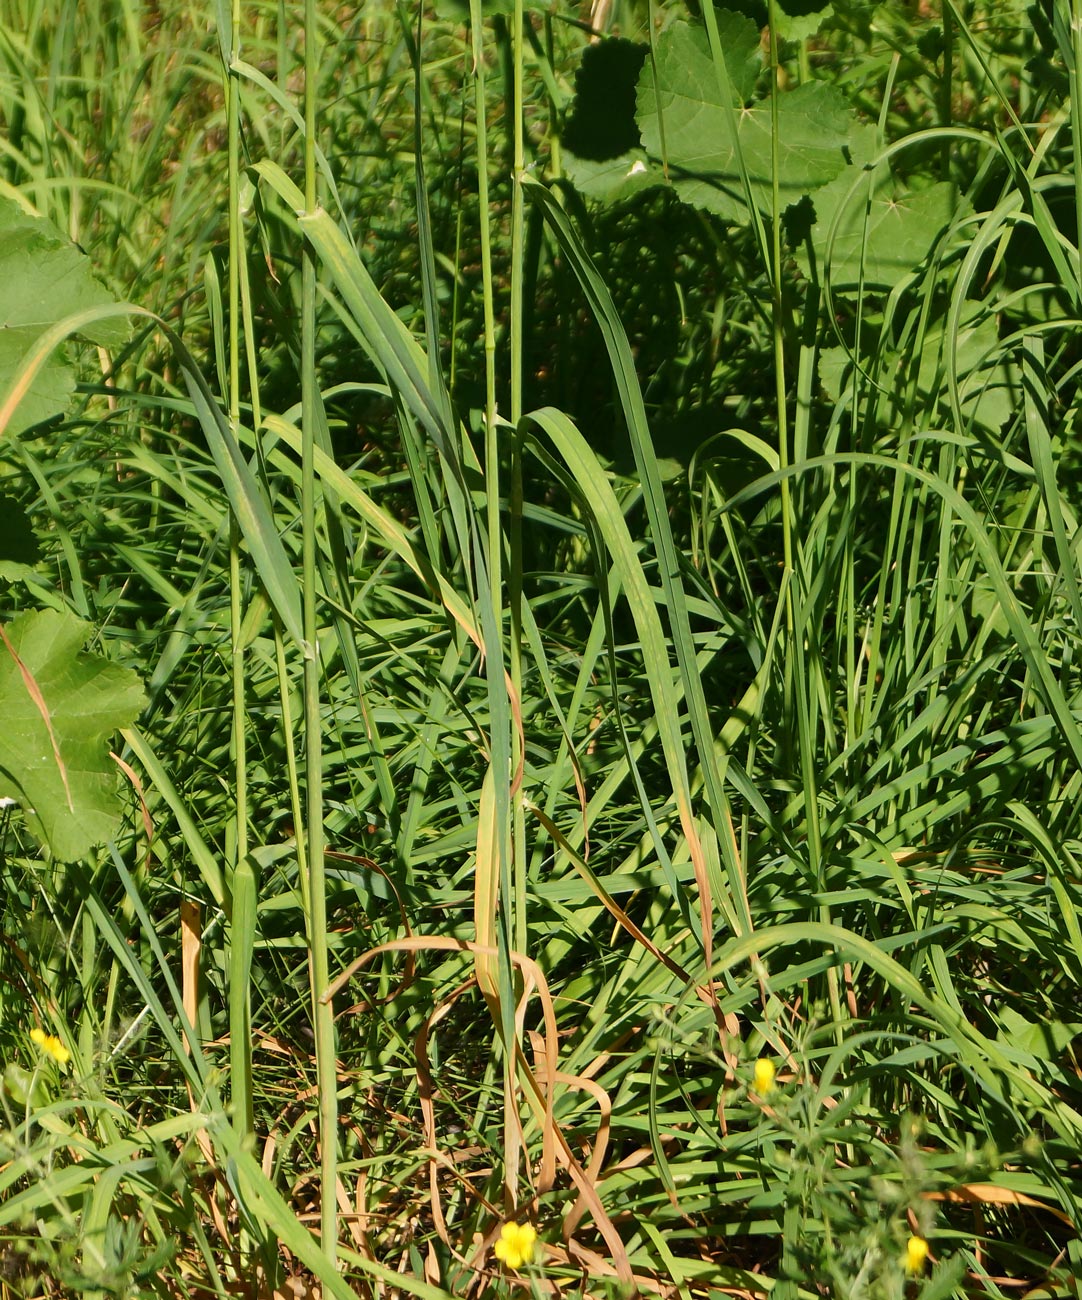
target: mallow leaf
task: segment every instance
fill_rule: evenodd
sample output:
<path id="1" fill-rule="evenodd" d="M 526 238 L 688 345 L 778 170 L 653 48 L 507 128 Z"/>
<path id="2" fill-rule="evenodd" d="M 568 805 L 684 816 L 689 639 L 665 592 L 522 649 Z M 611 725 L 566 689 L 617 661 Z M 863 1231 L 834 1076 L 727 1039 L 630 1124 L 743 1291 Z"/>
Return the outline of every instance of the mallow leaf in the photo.
<path id="1" fill-rule="evenodd" d="M 833 14 L 833 4 L 829 3 L 822 5 L 809 7 L 799 13 L 800 6 L 794 4 L 789 6 L 793 13 L 779 7 L 777 29 L 779 38 L 788 41 L 797 42 L 805 40 L 817 33 L 819 29 Z"/>
<path id="2" fill-rule="evenodd" d="M 12 200 L 0 195 L 0 399 L 4 396 L 28 349 L 48 327 L 79 311 L 113 304 L 114 298 L 91 274 L 89 258 L 44 218 L 29 215 Z M 20 404 L 6 432 L 15 433 L 62 413 L 68 405 L 76 379 L 62 348 L 49 358 Z M 111 317 L 86 328 L 83 333 L 88 340 L 108 347 L 125 341 L 129 329 L 125 320 Z"/>
<path id="3" fill-rule="evenodd" d="M 718 19 L 736 39 L 722 40 L 732 99 L 725 103 L 705 30 L 677 21 L 657 38 L 655 61 L 645 63 L 638 85 L 637 116 L 644 149 L 652 159 L 664 162 L 676 191 L 685 202 L 738 224 L 749 220 L 739 158 L 747 170 L 753 203 L 765 211 L 772 206 L 772 113 L 769 99 L 748 100 L 759 58 L 759 36 L 748 20 L 719 11 Z M 778 104 L 778 178 L 782 209 L 834 179 L 848 164 L 846 151 L 855 119 L 843 94 L 825 83 L 808 83 L 781 94 Z M 754 55 L 748 46 L 754 36 Z"/>
<path id="4" fill-rule="evenodd" d="M 816 33 L 823 24 L 833 16 L 835 6 L 832 0 L 780 0 L 773 6 L 777 34 L 784 41 L 797 42 L 805 39 Z M 770 8 L 765 0 L 725 0 L 728 7 L 752 19 L 760 32 L 770 21 Z M 698 18 L 700 10 L 699 5 L 694 0 L 688 5 Z M 873 0 L 867 0 L 867 9 L 872 9 Z"/>
<path id="5" fill-rule="evenodd" d="M 661 166 L 649 159 L 640 148 L 602 162 L 581 158 L 571 153 L 564 154 L 564 170 L 580 193 L 597 201 L 609 203 L 629 198 L 639 191 L 664 184 L 665 178 Z"/>
<path id="6" fill-rule="evenodd" d="M 575 79 L 575 92 L 562 131 L 564 171 L 579 191 L 591 199 L 609 203 L 630 197 L 637 191 L 666 183 L 664 173 L 642 152 L 635 114 L 637 81 L 649 47 L 613 37 L 585 47 Z"/>
<path id="7" fill-rule="evenodd" d="M 1082 1030 L 1082 1026 L 1076 1022 L 1064 1022 L 1043 1019 L 1037 1022 L 1031 1021 L 1008 1005 L 998 1011 L 1000 1026 L 997 1036 L 997 1042 L 1027 1053 L 1040 1060 L 1054 1061 L 1062 1055 Z"/>
<path id="8" fill-rule="evenodd" d="M 0 796 L 18 801 L 34 834 L 62 861 L 77 859 L 114 834 L 123 807 L 118 794 L 119 774 L 108 750 L 111 734 L 134 721 L 145 703 L 142 688 L 134 672 L 82 650 L 93 629 L 71 613 L 48 610 L 23 614 L 0 631 Z"/>
<path id="9" fill-rule="evenodd" d="M 1020 400 L 1018 378 L 1002 355 L 996 318 L 979 302 L 966 305 L 954 336 L 948 335 L 945 316 L 930 320 L 921 334 L 915 379 L 915 394 L 909 393 L 912 379 L 912 344 L 907 342 L 901 350 L 884 338 L 865 335 L 863 364 L 867 365 L 875 353 L 884 374 L 897 376 L 897 382 L 877 386 L 876 415 L 881 428 L 897 427 L 902 414 L 900 407 L 916 399 L 926 418 L 948 418 L 951 412 L 946 390 L 948 352 L 953 353 L 958 405 L 966 426 L 958 431 L 968 433 L 977 428 L 997 432 L 1017 409 Z M 820 351 L 819 377 L 825 395 L 837 401 L 852 380 L 852 354 L 844 347 L 829 347 Z"/>
<path id="10" fill-rule="evenodd" d="M 810 235 L 819 279 L 827 267 L 834 289 L 852 289 L 862 282 L 869 290 L 892 286 L 922 262 L 950 222 L 969 205 L 957 194 L 957 187 L 941 182 L 914 188 L 895 176 L 886 162 L 871 167 L 877 151 L 877 130 L 869 125 L 855 129 L 851 144 L 852 165 L 812 196 L 817 218 Z M 797 249 L 797 259 L 806 273 L 811 273 L 811 262 L 805 247 Z"/>

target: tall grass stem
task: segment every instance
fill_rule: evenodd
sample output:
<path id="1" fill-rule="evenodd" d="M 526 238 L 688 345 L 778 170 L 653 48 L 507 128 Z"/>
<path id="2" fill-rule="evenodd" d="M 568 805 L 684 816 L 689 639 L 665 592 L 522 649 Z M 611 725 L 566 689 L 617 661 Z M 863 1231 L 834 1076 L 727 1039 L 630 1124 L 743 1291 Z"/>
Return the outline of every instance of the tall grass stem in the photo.
<path id="1" fill-rule="evenodd" d="M 323 997 L 329 983 L 329 965 L 326 898 L 321 701 L 321 666 L 317 596 L 317 491 L 315 457 L 321 413 L 316 364 L 316 321 L 317 264 L 315 251 L 306 242 L 303 253 L 301 302 L 302 459 L 301 500 L 302 554 L 301 558 L 302 614 L 304 632 L 305 836 L 309 877 L 308 939 L 316 1056 L 321 1163 L 320 1182 L 321 1245 L 324 1254 L 332 1263 L 337 1257 L 337 1199 L 338 1133 L 336 1051 L 333 999 Z M 316 142 L 319 60 L 318 11 L 316 0 L 304 0 L 304 213 L 311 217 L 318 209 Z"/>

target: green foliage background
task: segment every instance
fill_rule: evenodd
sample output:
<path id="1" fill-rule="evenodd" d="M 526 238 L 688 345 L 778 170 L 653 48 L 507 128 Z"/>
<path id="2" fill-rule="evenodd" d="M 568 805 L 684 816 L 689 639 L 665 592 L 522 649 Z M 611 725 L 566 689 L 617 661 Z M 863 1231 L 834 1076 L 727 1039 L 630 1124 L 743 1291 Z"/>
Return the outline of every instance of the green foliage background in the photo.
<path id="1" fill-rule="evenodd" d="M 1068 0 L 717 9 L 692 4 L 363 6 L 0 0 L 0 563 L 7 642 L 1 647 L 0 1286 L 6 1294 L 306 1294 L 629 1293 L 871 1297 L 1078 1293 L 1081 709 L 1077 421 L 1082 224 L 1076 111 L 1082 25 Z M 537 1225 L 535 1263 L 500 1269 L 490 1248 L 509 1218 Z M 904 1269 L 912 1237 L 932 1247 L 919 1276 Z M 65 1061 L 29 1042 L 34 1025 L 57 1037 Z M 751 1082 L 760 1058 L 778 1070 L 766 1097 Z"/>

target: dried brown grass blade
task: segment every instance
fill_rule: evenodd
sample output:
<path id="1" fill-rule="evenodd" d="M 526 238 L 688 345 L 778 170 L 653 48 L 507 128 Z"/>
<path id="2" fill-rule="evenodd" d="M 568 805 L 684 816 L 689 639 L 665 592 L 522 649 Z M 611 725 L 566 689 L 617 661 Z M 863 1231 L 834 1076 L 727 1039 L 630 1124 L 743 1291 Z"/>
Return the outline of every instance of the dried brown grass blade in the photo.
<path id="1" fill-rule="evenodd" d="M 553 1110 L 553 1093 L 557 1075 L 557 1024 L 552 998 L 543 973 L 535 962 L 522 954 L 511 952 L 510 959 L 524 978 L 522 996 L 516 1011 L 516 1024 L 521 1034 L 527 1002 L 535 989 L 542 1004 L 544 1031 L 541 1055 L 543 1084 L 523 1054 L 520 1044 L 516 1044 L 516 1058 L 522 1072 L 525 1098 L 541 1121 L 543 1150 L 539 1180 L 539 1192 L 552 1184 L 546 1180 L 548 1166 L 554 1161 L 550 1151 L 559 1153 L 561 1161 L 579 1192 L 611 1254 L 615 1275 L 634 1290 L 636 1284 L 625 1247 L 592 1182 L 576 1158 L 565 1136 L 555 1121 Z M 456 951 L 473 956 L 476 970 L 478 957 L 490 960 L 497 955 L 495 949 L 447 936 L 415 937 L 380 944 L 358 957 L 331 983 L 321 997 L 331 1001 L 344 984 L 379 955 L 390 952 Z M 477 1268 L 489 1243 L 487 1238 L 473 1258 Z M 499 1228 L 497 1223 L 490 1234 L 492 1240 Z"/>
<path id="2" fill-rule="evenodd" d="M 959 1203 L 1025 1207 L 1039 1209 L 1052 1215 L 1069 1227 L 1074 1228 L 1074 1223 L 1065 1213 L 1047 1203 L 1022 1192 L 988 1183 L 969 1183 L 943 1191 L 923 1192 L 923 1199 Z"/>
<path id="3" fill-rule="evenodd" d="M 182 899 L 180 909 L 181 939 L 181 982 L 182 1006 L 193 1033 L 197 1032 L 201 951 L 201 903 L 191 899 Z M 194 1045 L 189 1040 L 185 1031 L 185 1046 L 190 1055 Z"/>

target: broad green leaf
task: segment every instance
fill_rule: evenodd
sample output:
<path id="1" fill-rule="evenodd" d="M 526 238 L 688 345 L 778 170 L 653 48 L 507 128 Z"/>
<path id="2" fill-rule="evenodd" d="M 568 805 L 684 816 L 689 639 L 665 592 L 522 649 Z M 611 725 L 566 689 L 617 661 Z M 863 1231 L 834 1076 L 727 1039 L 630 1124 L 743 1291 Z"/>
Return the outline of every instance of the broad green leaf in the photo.
<path id="1" fill-rule="evenodd" d="M 636 112 L 636 88 L 648 47 L 625 40 L 609 39 L 585 48 L 575 79 L 575 92 L 562 135 L 565 172 L 582 194 L 602 202 L 620 201 L 643 189 L 666 183 L 663 169 L 653 163 L 641 149 Z"/>
<path id="2" fill-rule="evenodd" d="M 579 192 L 591 199 L 610 203 L 628 198 L 642 190 L 665 184 L 665 177 L 661 166 L 653 161 L 639 148 L 630 153 L 602 161 L 581 158 L 571 153 L 563 154 L 564 170 Z"/>
<path id="3" fill-rule="evenodd" d="M 815 34 L 823 24 L 834 16 L 836 5 L 828 0 L 787 0 L 784 4 L 775 2 L 774 9 L 775 28 L 782 41 L 793 42 L 801 41 Z M 770 22 L 770 11 L 765 0 L 727 0 L 727 7 L 745 15 L 754 21 L 757 30 L 761 31 Z M 843 12 L 851 8 L 850 4 L 843 3 L 840 7 Z M 873 0 L 869 0 L 866 8 L 870 12 L 873 7 Z"/>
<path id="4" fill-rule="evenodd" d="M 644 66 L 638 89 L 638 119 L 644 147 L 652 158 L 666 161 L 672 182 L 683 201 L 737 223 L 748 220 L 737 149 L 743 158 L 756 204 L 768 211 L 772 203 L 772 114 L 769 99 L 744 102 L 753 82 L 746 43 L 726 48 L 726 62 L 736 103 L 725 104 L 704 31 L 678 22 L 658 37 L 655 71 L 649 62 Z M 781 95 L 778 105 L 778 174 L 781 204 L 785 208 L 834 179 L 847 165 L 846 151 L 855 120 L 842 93 L 824 83 L 808 83 Z"/>
<path id="5" fill-rule="evenodd" d="M 1066 1024 L 1055 1020 L 1032 1021 L 1011 1007 L 1005 1006 L 998 1012 L 1000 1027 L 997 1037 L 998 1042 L 1019 1050 L 1040 1059 L 1051 1061 L 1057 1059 L 1077 1036 L 1082 1026 L 1075 1023 Z"/>
<path id="6" fill-rule="evenodd" d="M 760 24 L 744 14 L 717 8 L 715 16 L 727 74 L 735 107 L 740 107 L 751 100 L 759 77 L 763 70 L 763 50 Z M 718 86 L 718 76 L 711 57 L 705 27 L 678 22 L 660 34 L 655 49 L 655 58 L 660 70 L 667 65 L 666 74 L 671 70 L 679 71 L 678 59 L 684 56 L 695 69 L 694 78 L 696 84 Z M 667 75 L 659 75 L 659 85 L 665 87 Z"/>
<path id="7" fill-rule="evenodd" d="M 960 322 L 956 339 L 950 339 L 944 324 L 928 334 L 921 354 L 918 378 L 919 391 L 929 404 L 939 395 L 946 400 L 944 388 L 948 349 L 953 348 L 958 387 L 958 408 L 970 422 L 996 431 L 1014 414 L 1020 399 L 1019 386 L 1016 379 L 999 359 L 999 331 L 995 318 L 977 303 Z"/>
<path id="8" fill-rule="evenodd" d="M 996 320 L 976 303 L 961 320 L 955 340 L 948 339 L 944 317 L 932 321 L 921 337 L 916 390 L 925 410 L 949 410 L 945 380 L 948 349 L 953 347 L 959 409 L 969 424 L 997 431 L 1018 407 L 1018 380 L 999 357 L 999 339 Z M 848 349 L 839 346 L 822 349 L 819 360 L 819 377 L 825 393 L 836 400 L 852 380 L 852 358 Z M 906 356 L 878 339 L 873 345 L 880 353 L 880 363 L 892 373 L 901 373 L 907 365 Z M 878 393 L 877 412 L 884 426 L 894 420 L 901 390 L 885 389 Z"/>
<path id="9" fill-rule="evenodd" d="M 827 266 L 835 291 L 862 283 L 869 288 L 891 286 L 921 263 L 963 205 L 955 187 L 943 182 L 915 189 L 894 176 L 886 162 L 862 173 L 862 169 L 871 165 L 877 151 L 877 131 L 872 125 L 855 128 L 850 144 L 852 164 L 813 196 L 816 218 L 811 234 L 819 279 Z M 807 274 L 812 270 L 806 248 L 799 248 L 796 257 Z"/>
<path id="10" fill-rule="evenodd" d="M 115 300 L 92 276 L 88 257 L 43 218 L 31 216 L 11 200 L 0 197 L 0 395 L 5 393 L 28 349 L 46 329 L 66 317 L 86 309 L 110 305 Z M 9 432 L 15 433 L 64 412 L 74 389 L 75 374 L 61 349 L 50 357 L 19 406 Z M 127 336 L 127 322 L 113 318 L 97 322 L 83 332 L 91 342 L 109 346 L 122 343 Z"/>
<path id="11" fill-rule="evenodd" d="M 875 186 L 868 207 L 868 219 L 865 227 L 865 204 L 859 201 L 848 204 L 839 221 L 830 262 L 831 276 L 837 287 L 858 283 L 862 260 L 864 284 L 871 286 L 890 286 L 922 262 L 955 214 L 958 202 L 956 187 L 944 182 L 919 190 L 909 190 L 889 177 Z M 812 239 L 823 235 L 822 223 L 817 223 Z M 825 253 L 825 239 L 820 243 Z"/>
<path id="12" fill-rule="evenodd" d="M 787 6 L 777 6 L 777 33 L 784 40 L 795 42 L 804 40 L 815 34 L 827 19 L 832 16 L 834 7 L 831 2 L 816 7 L 798 3 L 792 3 Z"/>
<path id="13" fill-rule="evenodd" d="M 47 1105 L 49 1098 L 46 1077 L 39 1071 L 30 1071 L 13 1060 L 5 1066 L 0 1088 L 18 1107 L 41 1107 Z"/>
<path id="14" fill-rule="evenodd" d="M 744 15 L 720 9 L 716 14 L 725 74 L 720 80 L 704 29 L 678 21 L 657 36 L 654 61 L 648 61 L 646 47 L 621 40 L 605 41 L 586 50 L 576 76 L 576 91 L 564 132 L 568 175 L 583 194 L 601 201 L 616 202 L 650 186 L 672 182 L 682 200 L 736 222 L 748 219 L 740 162 L 746 165 L 755 201 L 765 209 L 772 205 L 772 119 L 769 99 L 752 99 L 763 65 L 759 24 Z M 810 84 L 782 95 L 779 104 L 779 178 L 783 208 L 830 180 L 847 165 L 845 150 L 855 121 L 842 95 L 825 85 Z M 787 17 L 794 31 L 814 30 L 828 9 L 815 14 Z M 632 104 L 629 92 L 637 74 L 639 84 Z"/>
<path id="15" fill-rule="evenodd" d="M 118 795 L 118 771 L 109 756 L 108 739 L 116 729 L 131 724 L 144 704 L 143 690 L 134 673 L 82 650 L 92 629 L 73 615 L 52 610 L 25 614 L 4 627 L 0 645 L 0 715 L 5 721 L 0 733 L 0 796 L 17 799 L 36 835 L 63 861 L 78 858 L 113 834 L 123 808 Z"/>

